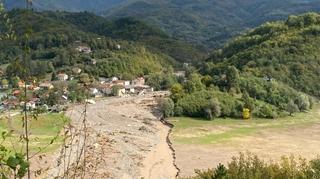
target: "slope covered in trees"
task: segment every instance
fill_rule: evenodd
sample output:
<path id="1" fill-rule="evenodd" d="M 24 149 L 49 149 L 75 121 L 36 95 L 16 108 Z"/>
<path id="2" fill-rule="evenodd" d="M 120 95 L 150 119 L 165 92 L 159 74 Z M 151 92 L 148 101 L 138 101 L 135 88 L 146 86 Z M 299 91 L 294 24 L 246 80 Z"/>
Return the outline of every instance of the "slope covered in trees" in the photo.
<path id="1" fill-rule="evenodd" d="M 297 90 L 319 97 L 320 97 L 319 91 L 320 87 L 319 80 L 320 70 L 320 15 L 315 13 L 310 13 L 300 16 L 291 16 L 285 21 L 267 23 L 250 31 L 246 34 L 235 39 L 220 50 L 215 51 L 204 68 L 205 73 L 216 75 L 223 71 L 221 67 L 233 65 L 244 73 L 269 80 L 275 80 L 286 84 Z"/>
<path id="2" fill-rule="evenodd" d="M 53 18 L 57 20 L 62 21 L 73 24 L 78 28 L 84 31 L 93 33 L 113 38 L 122 40 L 138 42 L 144 45 L 151 50 L 164 53 L 168 55 L 176 60 L 181 63 L 184 62 L 194 62 L 204 58 L 205 54 L 203 49 L 194 47 L 186 42 L 182 41 L 168 35 L 157 27 L 149 25 L 143 22 L 130 17 L 122 18 L 114 20 L 109 20 L 105 18 L 87 12 L 79 13 L 69 13 L 45 12 L 41 15 L 48 17 Z"/>
<path id="3" fill-rule="evenodd" d="M 211 119 L 218 117 L 226 117 L 249 118 L 253 116 L 265 118 L 273 118 L 284 115 L 291 115 L 296 112 L 301 111 L 306 111 L 312 107 L 314 102 L 314 97 L 320 97 L 319 89 L 320 71 L 320 15 L 315 13 L 309 13 L 298 16 L 290 16 L 286 21 L 270 22 L 262 25 L 233 40 L 223 48 L 215 51 L 208 60 L 199 67 L 200 75 L 196 70 L 187 71 L 187 80 L 178 84 L 172 86 L 171 90 L 172 94 L 171 98 L 175 103 L 174 113 L 178 116 L 183 115 L 195 117 L 204 117 Z"/>
<path id="4" fill-rule="evenodd" d="M 72 67 L 79 67 L 88 73 L 94 76 L 103 76 L 107 77 L 115 75 L 122 77 L 130 78 L 154 72 L 161 71 L 163 66 L 167 66 L 174 63 L 174 59 L 160 52 L 152 52 L 144 47 L 143 45 L 122 40 L 114 40 L 110 38 L 89 32 L 83 30 L 79 27 L 66 21 L 59 20 L 42 14 L 23 10 L 12 10 L 9 14 L 13 27 L 17 37 L 17 41 L 1 41 L 0 46 L 0 54 L 1 64 L 12 62 L 22 54 L 22 50 L 21 45 L 27 43 L 31 50 L 28 57 L 31 61 L 30 68 L 34 76 L 45 76 L 48 72 L 61 71 L 70 71 Z M 32 26 L 32 31 L 28 42 L 24 41 L 23 34 Z M 92 52 L 79 52 L 79 47 L 90 47 Z M 12 75 L 16 75 L 13 68 Z M 10 71 L 10 67 L 6 72 Z"/>

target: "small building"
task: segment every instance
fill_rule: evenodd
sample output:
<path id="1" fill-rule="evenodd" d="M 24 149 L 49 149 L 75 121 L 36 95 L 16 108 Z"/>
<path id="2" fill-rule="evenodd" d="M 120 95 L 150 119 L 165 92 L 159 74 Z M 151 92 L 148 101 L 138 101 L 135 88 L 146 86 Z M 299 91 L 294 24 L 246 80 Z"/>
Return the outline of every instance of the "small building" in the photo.
<path id="1" fill-rule="evenodd" d="M 109 80 L 111 80 L 111 82 L 118 81 L 120 79 L 117 77 L 113 77 Z"/>
<path id="2" fill-rule="evenodd" d="M 124 81 L 124 85 L 127 86 L 131 85 L 131 82 L 129 81 Z"/>
<path id="3" fill-rule="evenodd" d="M 7 84 L 1 84 L 0 87 L 0 89 L 8 89 L 9 87 L 9 85 Z"/>
<path id="4" fill-rule="evenodd" d="M 118 85 L 125 86 L 125 81 L 121 80 L 117 80 L 112 82 L 114 85 Z"/>
<path id="5" fill-rule="evenodd" d="M 36 103 L 32 101 L 30 101 L 26 103 L 26 109 L 28 110 L 32 110 L 36 108 Z M 25 104 L 25 102 L 21 102 L 20 105 L 21 108 L 24 108 Z"/>
<path id="6" fill-rule="evenodd" d="M 145 85 L 145 78 L 141 77 L 138 78 L 133 80 L 132 81 L 132 85 Z"/>
<path id="7" fill-rule="evenodd" d="M 87 60 L 87 64 L 90 65 L 96 65 L 97 63 L 96 59 L 89 59 L 91 60 Z"/>
<path id="8" fill-rule="evenodd" d="M 130 94 L 134 94 L 135 93 L 135 89 L 133 85 L 126 85 L 125 87 L 126 93 Z"/>
<path id="9" fill-rule="evenodd" d="M 57 75 L 58 80 L 61 81 L 67 81 L 69 77 L 67 74 L 61 73 Z"/>
<path id="10" fill-rule="evenodd" d="M 82 71 L 80 68 L 76 67 L 72 69 L 72 73 L 75 74 L 80 74 Z"/>
<path id="11" fill-rule="evenodd" d="M 102 95 L 107 95 L 107 96 L 112 94 L 112 85 L 110 84 L 100 84 L 100 85 L 96 87 L 100 93 L 104 94 Z"/>
<path id="12" fill-rule="evenodd" d="M 45 90 L 49 90 L 54 88 L 55 87 L 51 84 L 53 83 L 47 82 L 43 82 L 45 83 L 42 83 L 39 85 L 40 89 Z"/>
<path id="13" fill-rule="evenodd" d="M 86 46 L 79 46 L 75 49 L 78 51 L 82 53 L 88 54 L 92 53 L 92 51 L 90 47 Z"/>
<path id="14" fill-rule="evenodd" d="M 119 44 L 116 45 L 117 50 L 121 50 L 121 45 Z"/>
<path id="15" fill-rule="evenodd" d="M 177 71 L 173 73 L 176 77 L 178 77 L 185 78 L 186 76 L 186 71 Z"/>

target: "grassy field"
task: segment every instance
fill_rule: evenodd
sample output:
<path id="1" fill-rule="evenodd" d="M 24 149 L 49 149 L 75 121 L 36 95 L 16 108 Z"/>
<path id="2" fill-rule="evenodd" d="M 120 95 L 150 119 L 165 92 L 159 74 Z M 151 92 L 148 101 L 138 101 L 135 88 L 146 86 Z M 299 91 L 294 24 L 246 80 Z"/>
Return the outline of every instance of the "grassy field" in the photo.
<path id="1" fill-rule="evenodd" d="M 29 121 L 30 129 L 30 146 L 31 152 L 35 153 L 42 149 L 41 153 L 51 152 L 57 148 L 61 144 L 62 138 L 59 134 L 63 127 L 69 120 L 63 114 L 50 113 L 46 114 L 39 115 L 36 119 L 32 119 Z M 24 150 L 24 141 L 20 137 L 23 133 L 23 128 L 22 115 L 18 114 L 13 117 L 12 122 L 12 129 L 13 131 L 11 136 L 4 141 L 0 138 L 0 144 L 2 141 L 4 145 L 14 150 L 19 151 Z M 0 132 L 8 131 L 8 118 L 3 116 L 0 119 Z M 52 139 L 54 141 L 51 145 Z"/>
<path id="2" fill-rule="evenodd" d="M 170 121 L 175 126 L 173 129 L 172 138 L 175 143 L 186 144 L 215 144 L 220 143 L 231 140 L 235 138 L 243 137 L 256 134 L 257 133 L 264 130 L 269 129 L 283 128 L 283 129 L 296 126 L 304 126 L 311 125 L 317 122 L 320 122 L 320 105 L 316 105 L 313 110 L 305 113 L 300 113 L 296 114 L 292 117 L 289 116 L 284 118 L 274 119 L 256 119 L 246 120 L 224 119 L 219 119 L 211 121 L 208 121 L 204 119 L 186 118 L 188 117 L 171 118 Z"/>

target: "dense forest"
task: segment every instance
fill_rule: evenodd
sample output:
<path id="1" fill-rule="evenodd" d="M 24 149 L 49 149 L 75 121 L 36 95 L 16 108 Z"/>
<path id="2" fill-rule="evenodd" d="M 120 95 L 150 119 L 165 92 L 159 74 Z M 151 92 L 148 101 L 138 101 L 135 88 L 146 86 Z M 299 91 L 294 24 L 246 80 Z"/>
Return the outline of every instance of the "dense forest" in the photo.
<path id="1" fill-rule="evenodd" d="M 115 26 L 112 30 L 93 33 L 103 27 L 95 18 L 100 19 L 97 16 L 84 13 L 75 14 L 46 12 L 41 13 L 23 10 L 11 10 L 9 14 L 11 25 L 14 28 L 17 39 L 16 41 L 9 40 L 5 41 L 1 41 L 0 46 L 1 51 L 0 54 L 1 64 L 5 64 L 12 62 L 22 54 L 22 45 L 27 43 L 31 53 L 27 56 L 31 61 L 32 74 L 39 77 L 44 77 L 47 73 L 56 72 L 61 72 L 71 73 L 72 69 L 70 67 L 78 67 L 93 77 L 103 76 L 108 77 L 116 75 L 117 76 L 130 79 L 136 76 L 144 75 L 161 71 L 163 66 L 173 65 L 178 63 L 174 58 L 158 49 L 149 47 L 143 43 L 117 38 L 112 35 L 108 36 L 108 32 L 113 32 L 117 31 Z M 131 39 L 135 36 L 142 38 L 148 34 L 136 34 L 135 27 L 131 29 L 126 27 L 120 28 L 123 32 L 132 34 Z M 29 27 L 33 27 L 28 42 L 24 41 L 23 35 Z M 84 26 L 81 24 L 85 19 L 91 22 L 95 22 L 100 25 L 90 24 Z M 89 48 L 89 53 L 79 52 L 80 48 Z M 167 37 L 166 35 L 153 30 L 160 34 L 159 36 Z M 141 23 L 138 25 L 148 28 L 148 26 Z M 92 61 L 96 61 L 94 65 L 88 65 Z M 79 21 L 74 22 L 77 16 Z M 89 27 L 97 27 L 90 30 Z M 133 22 L 139 23 L 137 20 Z"/>

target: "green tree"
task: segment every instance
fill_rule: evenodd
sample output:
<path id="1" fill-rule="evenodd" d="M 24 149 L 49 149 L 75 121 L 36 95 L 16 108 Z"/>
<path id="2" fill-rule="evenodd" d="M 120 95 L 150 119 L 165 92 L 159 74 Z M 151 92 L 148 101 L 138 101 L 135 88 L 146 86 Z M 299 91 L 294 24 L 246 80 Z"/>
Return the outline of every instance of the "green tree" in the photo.
<path id="1" fill-rule="evenodd" d="M 305 111 L 310 109 L 310 103 L 309 98 L 308 96 L 304 94 L 300 94 L 296 100 L 295 101 L 295 102 L 297 105 L 300 111 Z"/>
<path id="2" fill-rule="evenodd" d="M 207 119 L 211 120 L 213 119 L 221 116 L 221 105 L 219 101 L 218 100 L 218 99 L 213 98 L 209 100 L 209 103 L 205 109 L 205 114 Z"/>
<path id="3" fill-rule="evenodd" d="M 299 112 L 299 108 L 298 107 L 294 102 L 293 100 L 290 100 L 286 107 L 286 111 L 289 112 L 289 113 L 291 117 L 293 113 Z"/>
<path id="4" fill-rule="evenodd" d="M 174 115 L 174 110 L 175 106 L 173 101 L 171 100 L 173 99 L 167 98 L 163 99 L 162 98 L 159 102 L 159 106 L 160 110 L 164 116 L 166 118 L 170 117 Z"/>
<path id="5" fill-rule="evenodd" d="M 189 93 L 192 93 L 197 91 L 201 91 L 205 89 L 205 85 L 203 84 L 201 80 L 201 76 L 199 74 L 195 73 L 194 73 L 192 74 L 191 74 L 189 78 L 185 84 L 184 86 L 185 90 Z"/>
<path id="6" fill-rule="evenodd" d="M 174 102 L 176 102 L 181 98 L 182 98 L 184 94 L 184 90 L 182 85 L 178 83 L 174 84 L 170 89 L 171 94 L 171 98 L 172 98 Z"/>
<path id="7" fill-rule="evenodd" d="M 226 73 L 227 87 L 229 91 L 232 89 L 238 90 L 239 86 L 239 72 L 237 68 L 233 66 L 229 66 L 227 69 Z"/>

